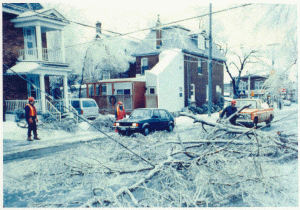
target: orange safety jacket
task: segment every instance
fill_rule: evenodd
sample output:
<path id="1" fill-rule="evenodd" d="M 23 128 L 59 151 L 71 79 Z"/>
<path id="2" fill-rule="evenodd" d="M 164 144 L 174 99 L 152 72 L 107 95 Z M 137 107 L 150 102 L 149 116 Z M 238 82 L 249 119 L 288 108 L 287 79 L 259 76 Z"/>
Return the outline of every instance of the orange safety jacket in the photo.
<path id="1" fill-rule="evenodd" d="M 117 120 L 119 120 L 123 119 L 126 114 L 124 107 L 123 105 L 123 111 L 122 109 L 121 111 L 119 106 L 117 106 Z"/>
<path id="2" fill-rule="evenodd" d="M 27 106 L 31 109 L 29 111 L 29 116 L 32 117 L 37 115 L 36 109 L 35 106 L 28 104 L 25 105 Z"/>

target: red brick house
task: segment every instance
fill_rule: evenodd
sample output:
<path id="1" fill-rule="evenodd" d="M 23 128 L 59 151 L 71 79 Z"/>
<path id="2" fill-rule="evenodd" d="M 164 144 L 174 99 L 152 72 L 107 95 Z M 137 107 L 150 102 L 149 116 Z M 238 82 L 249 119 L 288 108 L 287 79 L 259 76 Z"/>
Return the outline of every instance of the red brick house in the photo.
<path id="1" fill-rule="evenodd" d="M 69 107 L 67 89 L 67 75 L 72 72 L 65 60 L 64 45 L 64 35 L 63 28 L 70 23 L 59 13 L 55 9 L 43 10 L 42 4 L 36 3 L 2 3 L 3 27 L 3 65 L 3 93 L 3 97 L 6 102 L 8 112 L 13 112 L 19 109 L 23 109 L 27 101 L 28 97 L 33 96 L 36 100 L 36 106 L 39 113 L 46 113 L 55 114 L 61 116 L 59 111 L 55 109 L 51 101 L 44 92 L 50 93 L 49 76 L 62 76 L 64 81 L 65 96 L 63 102 Z M 58 36 L 55 38 L 57 43 L 54 44 L 49 42 L 48 37 L 54 36 L 52 32 L 58 32 Z M 20 75 L 34 84 L 29 83 L 18 76 L 13 72 L 17 72 Z M 41 91 L 34 87 L 40 87 Z"/>
<path id="2" fill-rule="evenodd" d="M 159 19 L 158 20 L 156 29 L 152 29 L 145 39 L 140 43 L 132 55 L 136 58 L 136 71 L 132 74 L 137 80 L 145 82 L 145 88 L 143 88 L 145 101 L 145 107 L 150 108 L 164 108 L 172 112 L 176 111 L 180 111 L 186 106 L 193 104 L 200 106 L 206 103 L 208 99 L 208 40 L 204 30 L 198 30 L 193 32 L 181 26 L 175 26 L 161 27 Z M 225 56 L 219 51 L 215 44 L 213 44 L 212 51 L 213 67 L 212 71 L 213 97 L 213 103 L 216 103 L 223 94 L 223 64 L 226 60 Z M 91 85 L 101 85 L 107 81 L 103 80 Z M 110 81 L 113 85 L 118 82 L 119 84 L 122 80 Z M 115 92 L 109 94 L 120 95 Z M 132 92 L 132 96 L 135 94 Z"/>

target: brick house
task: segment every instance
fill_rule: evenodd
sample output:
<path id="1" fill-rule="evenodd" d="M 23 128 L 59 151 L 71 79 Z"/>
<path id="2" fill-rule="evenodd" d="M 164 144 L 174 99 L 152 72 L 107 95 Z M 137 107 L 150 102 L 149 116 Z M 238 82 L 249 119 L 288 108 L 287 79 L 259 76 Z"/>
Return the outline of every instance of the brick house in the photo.
<path id="1" fill-rule="evenodd" d="M 162 27 L 158 18 L 156 29 L 152 29 L 148 35 L 141 43 L 133 54 L 136 58 L 136 72 L 137 76 L 146 76 L 146 104 L 153 103 L 152 101 L 155 97 L 157 102 L 156 107 L 165 108 L 171 111 L 178 111 L 191 104 L 198 106 L 205 104 L 208 99 L 208 55 L 209 51 L 208 47 L 209 43 L 205 30 L 191 31 L 181 26 L 172 26 Z M 217 46 L 213 42 L 212 49 L 212 58 L 213 62 L 212 77 L 212 100 L 215 104 L 223 94 L 223 80 L 224 76 L 223 69 L 223 64 L 226 60 L 225 56 L 218 50 Z M 177 101 L 173 104 L 169 102 Z M 173 107 L 175 103 L 176 108 Z"/>
<path id="2" fill-rule="evenodd" d="M 248 98 L 248 91 L 250 96 L 251 97 L 258 98 L 262 98 L 265 93 L 265 92 L 262 88 L 265 81 L 269 76 L 270 75 L 264 74 L 260 74 L 256 73 L 258 74 L 251 74 L 250 77 L 250 84 L 249 81 L 249 77 L 250 76 L 246 75 L 241 76 L 239 85 L 240 97 L 241 98 Z M 230 94 L 232 97 L 233 93 L 233 87 L 231 82 L 230 84 Z M 252 91 L 254 95 L 252 97 L 251 95 Z M 249 90 L 249 83 L 250 85 L 250 93 Z"/>
<path id="3" fill-rule="evenodd" d="M 63 103 L 69 107 L 67 89 L 67 75 L 72 72 L 65 60 L 64 45 L 64 35 L 63 28 L 70 23 L 59 13 L 55 9 L 43 10 L 42 4 L 36 3 L 2 3 L 3 27 L 3 65 L 3 93 L 3 99 L 5 100 L 8 112 L 13 112 L 19 109 L 23 109 L 27 102 L 28 97 L 33 96 L 36 100 L 36 105 L 38 113 L 46 113 L 62 115 L 53 105 L 51 99 L 47 98 L 45 92 L 50 94 L 50 87 L 49 76 L 62 76 L 64 81 L 64 96 Z M 18 76 L 13 72 L 17 73 L 31 82 L 31 84 Z M 49 42 L 50 37 L 54 38 L 55 42 Z M 41 91 L 34 87 L 39 87 Z"/>
<path id="4" fill-rule="evenodd" d="M 145 103 L 144 107 L 151 108 L 163 108 L 173 112 L 182 110 L 182 108 L 191 104 L 198 106 L 205 104 L 208 99 L 208 39 L 204 30 L 198 30 L 193 32 L 181 26 L 174 26 L 162 27 L 158 18 L 156 29 L 152 29 L 145 39 L 139 44 L 132 55 L 136 58 L 136 71 L 130 74 L 145 84 L 144 93 Z M 225 56 L 220 52 L 215 44 L 212 45 L 212 58 L 213 62 L 212 77 L 213 103 L 217 102 L 223 94 L 223 64 L 226 60 Z M 120 89 L 110 93 L 115 94 L 118 101 L 119 93 L 125 92 Z M 91 84 L 92 86 L 104 84 L 107 81 L 103 80 L 96 83 Z M 123 81 L 115 79 L 109 81 L 112 85 Z M 133 96 L 134 92 L 129 92 Z"/>

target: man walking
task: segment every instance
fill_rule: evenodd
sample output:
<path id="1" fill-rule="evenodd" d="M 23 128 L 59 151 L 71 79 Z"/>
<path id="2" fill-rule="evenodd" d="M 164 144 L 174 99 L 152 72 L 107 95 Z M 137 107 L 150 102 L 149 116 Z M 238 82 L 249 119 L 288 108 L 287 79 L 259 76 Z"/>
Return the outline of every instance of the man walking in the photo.
<path id="1" fill-rule="evenodd" d="M 38 122 L 36 107 L 34 105 L 35 102 L 33 97 L 29 97 L 28 101 L 30 102 L 25 106 L 25 114 L 26 120 L 28 124 L 28 136 L 27 140 L 30 141 L 34 141 L 31 138 L 31 131 L 33 131 L 35 141 L 36 140 L 40 140 L 37 135 L 37 129 L 36 122 Z"/>
<path id="2" fill-rule="evenodd" d="M 234 106 L 236 106 L 236 102 L 237 101 L 233 100 L 231 101 L 231 105 L 226 107 L 222 112 L 220 115 L 220 119 L 221 117 L 222 119 L 226 112 L 226 118 L 230 117 L 233 114 L 237 111 L 237 108 Z M 231 118 L 230 121 L 231 124 L 236 125 L 236 120 L 237 116 L 235 116 Z"/>

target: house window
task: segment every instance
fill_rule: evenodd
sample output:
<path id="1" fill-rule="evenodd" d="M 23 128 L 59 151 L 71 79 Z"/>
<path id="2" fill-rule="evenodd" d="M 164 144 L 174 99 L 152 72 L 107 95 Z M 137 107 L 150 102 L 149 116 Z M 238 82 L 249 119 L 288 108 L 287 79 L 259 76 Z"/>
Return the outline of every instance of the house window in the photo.
<path id="1" fill-rule="evenodd" d="M 89 87 L 89 96 L 94 96 L 94 86 L 92 83 Z"/>
<path id="2" fill-rule="evenodd" d="M 240 91 L 248 89 L 247 88 L 247 83 L 244 81 L 240 81 L 239 85 L 239 89 Z"/>
<path id="3" fill-rule="evenodd" d="M 107 95 L 107 85 L 105 84 L 100 85 L 102 86 L 102 95 Z"/>
<path id="4" fill-rule="evenodd" d="M 219 85 L 216 85 L 216 91 L 217 93 L 221 93 L 222 91 L 222 87 L 221 89 Z"/>
<path id="5" fill-rule="evenodd" d="M 204 50 L 205 50 L 205 38 L 201 35 L 199 35 L 198 38 L 198 48 Z"/>
<path id="6" fill-rule="evenodd" d="M 255 90 L 262 89 L 262 87 L 264 83 L 263 81 L 255 81 Z"/>
<path id="7" fill-rule="evenodd" d="M 202 74 L 202 59 L 200 58 L 198 58 L 198 75 L 201 74 Z"/>
<path id="8" fill-rule="evenodd" d="M 150 88 L 150 94 L 155 94 L 155 88 Z"/>
<path id="9" fill-rule="evenodd" d="M 117 95 L 130 95 L 130 89 L 120 89 L 118 90 L 117 91 Z"/>
<path id="10" fill-rule="evenodd" d="M 124 90 L 117 90 L 117 95 L 123 95 L 124 94 Z"/>
<path id="11" fill-rule="evenodd" d="M 102 74 L 102 78 L 103 80 L 108 79 L 110 79 L 110 71 L 104 71 Z"/>
<path id="12" fill-rule="evenodd" d="M 141 61 L 141 75 L 144 75 L 145 74 L 145 70 L 148 70 L 148 58 L 142 58 Z"/>
<path id="13" fill-rule="evenodd" d="M 96 84 L 96 95 L 100 95 L 100 89 L 101 85 L 100 84 Z"/>
<path id="14" fill-rule="evenodd" d="M 195 85 L 193 84 L 191 84 L 190 94 L 191 96 L 191 101 L 195 101 Z"/>
<path id="15" fill-rule="evenodd" d="M 130 95 L 130 89 L 124 89 L 124 95 Z"/>
<path id="16" fill-rule="evenodd" d="M 192 36 L 191 39 L 193 43 L 197 46 L 198 46 L 198 37 L 196 36 Z"/>

